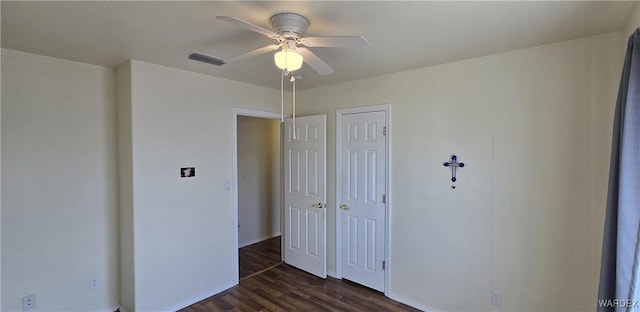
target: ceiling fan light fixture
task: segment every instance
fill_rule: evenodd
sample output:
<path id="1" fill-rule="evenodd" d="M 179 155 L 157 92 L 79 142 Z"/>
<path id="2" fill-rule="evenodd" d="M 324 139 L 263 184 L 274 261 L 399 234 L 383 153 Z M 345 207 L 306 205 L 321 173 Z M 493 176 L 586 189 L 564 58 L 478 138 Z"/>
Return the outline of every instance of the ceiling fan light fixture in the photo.
<path id="1" fill-rule="evenodd" d="M 282 50 L 274 54 L 274 59 L 276 66 L 280 69 L 289 71 L 289 72 L 297 70 L 301 68 L 303 63 L 303 57 L 295 51 L 290 49 L 285 49 L 287 50 Z"/>

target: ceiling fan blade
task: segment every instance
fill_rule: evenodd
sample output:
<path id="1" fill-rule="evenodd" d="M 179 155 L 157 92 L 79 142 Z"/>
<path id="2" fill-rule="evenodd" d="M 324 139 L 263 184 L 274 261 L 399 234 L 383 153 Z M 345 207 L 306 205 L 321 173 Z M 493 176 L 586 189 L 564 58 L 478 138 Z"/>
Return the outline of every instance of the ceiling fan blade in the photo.
<path id="1" fill-rule="evenodd" d="M 257 25 L 248 22 L 238 18 L 227 16 L 217 16 L 217 18 L 224 21 L 250 30 L 261 34 L 276 40 L 281 36 L 276 33 Z"/>
<path id="2" fill-rule="evenodd" d="M 281 45 L 275 44 L 271 45 L 270 45 L 262 47 L 244 54 L 231 58 L 226 60 L 225 63 L 231 63 L 240 61 L 253 57 L 277 50 L 280 46 Z"/>
<path id="3" fill-rule="evenodd" d="M 333 73 L 334 69 L 332 68 L 326 63 L 322 60 L 316 55 L 308 49 L 303 47 L 300 47 L 296 50 L 303 56 L 304 62 L 317 72 L 319 75 L 324 76 Z"/>
<path id="4" fill-rule="evenodd" d="M 220 66 L 224 65 L 226 62 L 226 60 L 222 58 L 194 51 L 188 57 L 189 59 L 206 63 L 215 65 Z"/>
<path id="5" fill-rule="evenodd" d="M 323 37 L 305 37 L 301 38 L 301 43 L 309 47 L 341 47 L 345 48 L 360 47 L 365 47 L 369 45 L 368 41 L 362 36 L 327 36 Z"/>

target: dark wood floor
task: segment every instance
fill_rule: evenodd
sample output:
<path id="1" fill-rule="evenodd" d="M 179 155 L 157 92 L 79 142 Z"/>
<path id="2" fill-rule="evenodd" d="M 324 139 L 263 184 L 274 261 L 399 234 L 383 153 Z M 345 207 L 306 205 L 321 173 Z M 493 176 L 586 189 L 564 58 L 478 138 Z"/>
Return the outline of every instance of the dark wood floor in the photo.
<path id="1" fill-rule="evenodd" d="M 188 312 L 213 311 L 420 311 L 387 298 L 383 294 L 351 282 L 332 278 L 322 279 L 285 264 L 282 264 L 272 269 L 241 281 L 239 285 L 185 308 L 179 311 Z"/>
<path id="2" fill-rule="evenodd" d="M 239 249 L 239 276 L 241 280 L 269 268 L 281 263 L 281 253 L 280 242 L 281 236 L 277 236 L 258 243 L 253 244 Z"/>
<path id="3" fill-rule="evenodd" d="M 323 279 L 283 263 L 277 265 L 280 261 L 280 239 L 274 239 L 242 248 L 240 252 L 240 276 L 245 276 L 238 285 L 234 287 L 180 310 L 184 312 L 223 311 L 420 311 L 390 299 L 386 297 L 381 293 L 351 282 L 328 277 Z M 272 269 L 263 271 L 259 267 Z M 249 258 L 242 257 L 247 254 Z"/>

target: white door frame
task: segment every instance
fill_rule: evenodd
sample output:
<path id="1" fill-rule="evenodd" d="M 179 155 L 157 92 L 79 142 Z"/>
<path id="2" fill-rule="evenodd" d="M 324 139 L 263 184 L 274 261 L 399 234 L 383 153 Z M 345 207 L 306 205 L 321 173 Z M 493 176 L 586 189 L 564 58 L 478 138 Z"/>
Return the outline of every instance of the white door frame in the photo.
<path id="1" fill-rule="evenodd" d="M 385 214 L 385 257 L 386 265 L 384 275 L 385 276 L 384 293 L 388 296 L 389 291 L 390 269 L 390 236 L 391 230 L 390 226 L 391 196 L 391 134 L 391 104 L 374 105 L 341 109 L 336 110 L 336 152 L 335 156 L 336 162 L 336 195 L 335 199 L 336 241 L 336 277 L 341 279 L 343 277 L 342 272 L 342 253 L 341 249 L 342 239 L 340 222 L 342 211 L 340 208 L 341 190 L 341 182 L 340 175 L 342 166 L 340 157 L 341 153 L 340 139 L 342 130 L 341 125 L 342 116 L 349 114 L 373 112 L 383 111 L 386 113 L 385 120 L 385 126 L 387 130 L 385 150 L 386 156 L 386 168 L 385 191 L 386 195 Z"/>
<path id="2" fill-rule="evenodd" d="M 237 122 L 238 116 L 254 117 L 268 119 L 281 119 L 281 114 L 272 112 L 261 111 L 234 107 L 232 109 L 232 180 L 231 178 L 233 197 L 233 233 L 232 254 L 234 258 L 233 264 L 234 272 L 239 272 L 238 227 L 238 185 L 237 136 Z M 234 277 L 234 284 L 239 284 L 239 277 L 237 273 Z M 281 234 L 283 230 L 282 211 L 282 199 L 281 202 L 281 221 Z M 282 185 L 282 169 L 280 175 Z M 282 129 L 280 132 L 282 139 Z M 289 116 L 286 114 L 285 118 Z M 283 255 L 280 256 L 284 259 Z"/>

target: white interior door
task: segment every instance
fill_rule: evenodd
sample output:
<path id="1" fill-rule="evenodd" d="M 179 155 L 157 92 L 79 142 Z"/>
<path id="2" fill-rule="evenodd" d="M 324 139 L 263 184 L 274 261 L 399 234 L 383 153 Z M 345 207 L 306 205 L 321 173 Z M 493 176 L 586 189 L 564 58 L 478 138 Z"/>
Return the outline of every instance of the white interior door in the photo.
<path id="1" fill-rule="evenodd" d="M 340 155 L 340 169 L 341 237 L 341 264 L 343 277 L 379 291 L 384 291 L 384 277 L 383 264 L 385 253 L 386 163 L 386 138 L 385 119 L 387 114 L 383 111 L 341 115 Z"/>
<path id="2" fill-rule="evenodd" d="M 285 196 L 284 200 L 285 208 L 284 259 L 286 263 L 321 277 L 326 278 L 326 197 L 325 193 L 326 185 L 326 116 L 322 115 L 297 117 L 294 131 L 291 118 L 285 121 L 284 153 L 285 161 Z"/>

